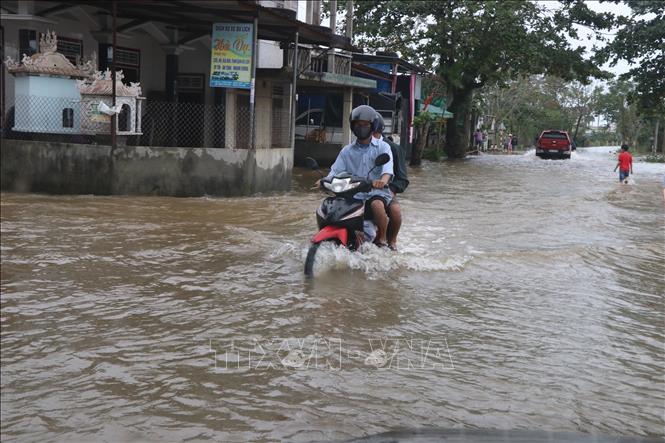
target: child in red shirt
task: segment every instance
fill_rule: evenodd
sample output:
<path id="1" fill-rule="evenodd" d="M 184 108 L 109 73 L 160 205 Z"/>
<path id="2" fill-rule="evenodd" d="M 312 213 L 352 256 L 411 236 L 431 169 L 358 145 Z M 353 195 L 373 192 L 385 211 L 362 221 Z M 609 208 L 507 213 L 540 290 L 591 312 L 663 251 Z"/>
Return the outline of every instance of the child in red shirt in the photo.
<path id="1" fill-rule="evenodd" d="M 621 147 L 621 152 L 618 157 L 618 162 L 614 169 L 614 173 L 619 167 L 620 176 L 619 174 L 620 182 L 626 182 L 629 175 L 633 173 L 632 162 L 632 157 L 628 150 L 629 148 L 627 144 L 623 144 Z"/>

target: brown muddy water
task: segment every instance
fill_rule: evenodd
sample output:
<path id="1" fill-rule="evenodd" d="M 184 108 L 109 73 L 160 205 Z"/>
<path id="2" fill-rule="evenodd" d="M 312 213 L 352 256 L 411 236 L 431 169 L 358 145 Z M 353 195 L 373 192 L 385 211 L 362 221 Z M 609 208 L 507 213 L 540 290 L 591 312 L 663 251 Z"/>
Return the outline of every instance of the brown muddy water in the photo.
<path id="1" fill-rule="evenodd" d="M 315 227 L 314 212 L 323 195 L 306 190 L 316 177 L 311 171 L 295 170 L 293 192 L 248 198 L 168 198 L 2 194 L 1 401 L 1 441 L 310 441 L 346 439 L 399 428 L 425 427 L 567 431 L 611 435 L 662 436 L 665 423 L 664 363 L 665 222 L 661 183 L 664 166 L 636 162 L 633 185 L 619 185 L 610 148 L 579 149 L 570 161 L 539 160 L 531 153 L 509 156 L 482 156 L 465 161 L 426 165 L 411 172 L 412 184 L 401 199 L 405 218 L 398 254 L 370 246 L 362 253 L 324 249 L 313 281 L 303 279 L 304 256 Z"/>

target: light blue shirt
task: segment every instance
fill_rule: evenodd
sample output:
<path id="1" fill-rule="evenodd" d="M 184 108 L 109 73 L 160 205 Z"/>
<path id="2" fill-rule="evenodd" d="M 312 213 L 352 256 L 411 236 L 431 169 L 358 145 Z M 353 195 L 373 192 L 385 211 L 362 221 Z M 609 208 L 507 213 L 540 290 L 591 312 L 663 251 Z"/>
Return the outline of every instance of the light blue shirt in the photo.
<path id="1" fill-rule="evenodd" d="M 393 172 L 393 161 L 390 146 L 382 140 L 371 138 L 370 145 L 361 145 L 357 140 L 343 148 L 332 166 L 327 178 L 337 175 L 343 172 L 347 172 L 355 176 L 363 177 L 367 177 L 369 171 L 373 168 L 369 176 L 369 180 L 380 180 L 383 174 L 389 174 L 392 178 Z M 384 198 L 388 204 L 392 199 L 392 195 L 388 187 L 383 189 L 373 189 L 367 193 L 357 193 L 353 197 L 364 201 L 374 196 L 378 196 Z M 390 156 L 389 162 L 381 166 L 374 168 L 375 159 L 384 152 Z"/>

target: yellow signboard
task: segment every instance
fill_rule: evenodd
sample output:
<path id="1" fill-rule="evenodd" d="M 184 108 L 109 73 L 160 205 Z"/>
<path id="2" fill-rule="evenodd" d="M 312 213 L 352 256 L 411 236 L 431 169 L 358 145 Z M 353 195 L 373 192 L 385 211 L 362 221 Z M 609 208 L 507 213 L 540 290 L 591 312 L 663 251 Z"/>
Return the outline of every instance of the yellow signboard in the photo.
<path id="1" fill-rule="evenodd" d="M 213 23 L 212 41 L 210 87 L 219 87 L 250 89 L 251 85 L 253 40 L 253 23 L 248 23 Z"/>

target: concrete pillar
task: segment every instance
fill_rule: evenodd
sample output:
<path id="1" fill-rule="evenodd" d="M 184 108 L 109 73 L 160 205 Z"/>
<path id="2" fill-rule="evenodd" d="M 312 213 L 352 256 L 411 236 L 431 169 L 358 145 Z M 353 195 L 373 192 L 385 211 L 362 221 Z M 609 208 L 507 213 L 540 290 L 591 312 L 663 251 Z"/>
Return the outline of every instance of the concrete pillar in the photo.
<path id="1" fill-rule="evenodd" d="M 235 144 L 236 110 L 236 97 L 234 89 L 228 88 L 230 89 L 226 89 L 225 123 L 225 148 L 236 148 Z"/>
<path id="2" fill-rule="evenodd" d="M 136 130 L 141 133 L 143 132 L 142 125 L 142 108 L 144 99 L 137 99 L 136 118 Z"/>
<path id="3" fill-rule="evenodd" d="M 169 30 L 169 43 L 161 45 L 162 48 L 166 54 L 165 73 L 165 93 L 167 102 L 177 102 L 177 78 L 179 70 L 179 56 L 181 49 L 178 44 L 179 33 L 177 27 L 167 27 L 167 33 Z"/>
<path id="4" fill-rule="evenodd" d="M 343 106 L 342 139 L 342 145 L 344 146 L 351 143 L 352 137 L 351 130 L 350 126 L 349 117 L 351 113 L 353 104 L 353 88 L 347 88 L 344 92 Z"/>
<path id="5" fill-rule="evenodd" d="M 179 56 L 176 54 L 167 54 L 166 57 L 165 82 L 165 90 L 166 100 L 169 102 L 177 102 L 177 83 Z"/>
<path id="6" fill-rule="evenodd" d="M 318 26 L 320 25 L 321 7 L 321 0 L 315 0 L 311 2 L 313 3 L 313 4 L 312 23 L 312 24 Z"/>
<path id="7" fill-rule="evenodd" d="M 353 34 L 353 0 L 347 0 L 346 23 L 346 37 L 351 38 L 352 38 Z"/>
<path id="8" fill-rule="evenodd" d="M 100 44 L 112 44 L 112 15 L 104 12 L 100 12 L 95 15 L 99 30 L 92 30 L 90 33 L 96 41 Z M 99 58 L 106 57 L 106 54 L 102 54 L 100 51 Z M 97 51 L 97 48 L 94 49 Z"/>
<path id="9" fill-rule="evenodd" d="M 330 27 L 334 34 L 336 33 L 337 11 L 337 0 L 330 0 Z"/>
<path id="10" fill-rule="evenodd" d="M 311 1 L 307 1 L 306 4 L 306 12 L 305 21 L 307 24 L 311 24 L 312 23 L 312 19 L 313 5 Z"/>
<path id="11" fill-rule="evenodd" d="M 256 123 L 255 127 L 256 147 L 258 149 L 270 148 L 272 139 L 272 82 L 263 79 L 256 82 Z"/>

